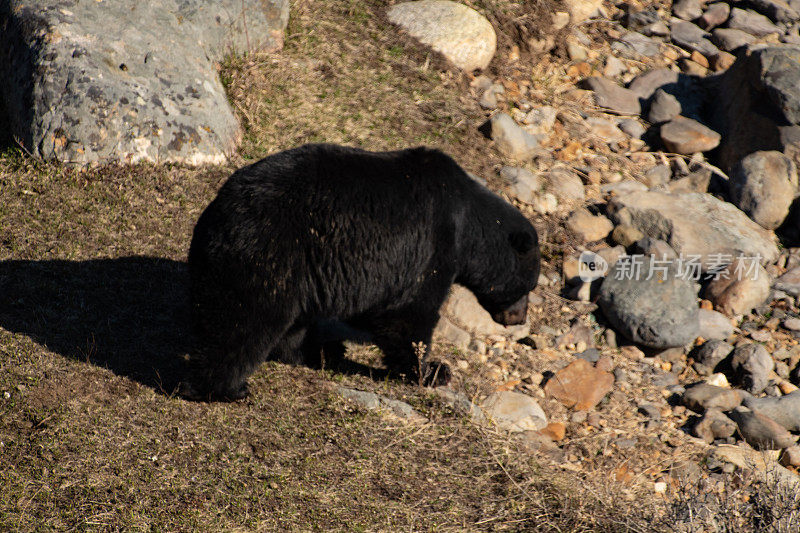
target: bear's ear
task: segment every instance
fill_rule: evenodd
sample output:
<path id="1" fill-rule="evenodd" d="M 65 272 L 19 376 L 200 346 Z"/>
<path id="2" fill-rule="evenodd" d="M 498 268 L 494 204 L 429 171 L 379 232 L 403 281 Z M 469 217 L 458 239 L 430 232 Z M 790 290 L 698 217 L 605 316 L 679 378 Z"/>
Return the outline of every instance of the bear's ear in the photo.
<path id="1" fill-rule="evenodd" d="M 529 232 L 521 231 L 509 233 L 509 242 L 514 250 L 520 255 L 524 255 L 528 253 L 535 244 L 533 236 Z"/>

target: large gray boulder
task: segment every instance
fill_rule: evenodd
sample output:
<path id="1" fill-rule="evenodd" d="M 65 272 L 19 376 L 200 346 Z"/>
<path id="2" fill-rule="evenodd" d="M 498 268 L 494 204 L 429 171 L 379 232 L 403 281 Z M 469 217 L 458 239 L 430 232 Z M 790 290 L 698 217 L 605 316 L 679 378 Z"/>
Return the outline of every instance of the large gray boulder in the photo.
<path id="1" fill-rule="evenodd" d="M 103 2 L 71 0 L 40 0 L 33 4 L 19 0 L 0 0 L 0 92 L 5 102 L 11 131 L 30 151 L 42 157 L 83 165 L 98 162 L 170 161 L 190 164 L 221 163 L 235 147 L 240 130 L 214 65 L 229 51 L 268 50 L 279 48 L 288 18 L 288 0 L 152 0 L 137 2 Z"/>
<path id="2" fill-rule="evenodd" d="M 697 290 L 693 282 L 678 275 L 677 267 L 674 262 L 654 262 L 647 256 L 628 256 L 618 261 L 603 281 L 598 302 L 608 320 L 615 329 L 634 342 L 653 348 L 667 348 L 687 345 L 697 338 L 700 328 L 697 301 Z"/>
<path id="3" fill-rule="evenodd" d="M 733 66 L 725 73 L 711 103 L 713 110 L 714 130 L 723 134 L 719 150 L 720 167 L 728 173 L 744 157 L 756 151 L 776 150 L 785 154 L 792 159 L 796 165 L 800 164 L 800 93 L 797 89 L 800 85 L 800 46 L 785 45 L 768 47 L 753 45 L 744 54 L 740 54 Z"/>
<path id="4" fill-rule="evenodd" d="M 778 252 L 774 234 L 758 225 L 733 205 L 705 193 L 669 193 L 650 191 L 642 191 L 613 198 L 609 204 L 608 210 L 610 217 L 615 223 L 633 226 L 646 236 L 665 241 L 687 261 L 692 256 L 698 256 L 704 271 L 718 262 L 720 256 L 730 257 L 739 256 L 760 257 L 762 264 L 777 260 Z"/>

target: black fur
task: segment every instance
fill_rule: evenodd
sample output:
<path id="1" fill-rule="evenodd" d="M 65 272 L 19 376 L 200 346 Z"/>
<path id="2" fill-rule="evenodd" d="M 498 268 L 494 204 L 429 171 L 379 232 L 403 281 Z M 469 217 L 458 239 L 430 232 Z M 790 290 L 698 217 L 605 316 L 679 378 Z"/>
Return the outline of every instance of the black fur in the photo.
<path id="1" fill-rule="evenodd" d="M 314 331 L 319 319 L 337 319 L 372 333 L 389 367 L 415 379 L 427 373 L 429 362 L 419 363 L 412 344 L 418 342 L 429 345 L 440 307 L 454 281 L 467 286 L 494 317 L 513 316 L 519 320 L 520 302 L 536 285 L 539 269 L 538 235 L 528 220 L 512 206 L 470 178 L 451 158 L 436 150 L 421 148 L 379 153 L 323 144 L 304 146 L 272 155 L 233 174 L 197 221 L 189 254 L 192 302 L 198 346 L 185 395 L 196 398 L 235 399 L 247 394 L 246 379 L 267 357 L 286 362 L 312 364 L 319 361 L 320 346 Z"/>

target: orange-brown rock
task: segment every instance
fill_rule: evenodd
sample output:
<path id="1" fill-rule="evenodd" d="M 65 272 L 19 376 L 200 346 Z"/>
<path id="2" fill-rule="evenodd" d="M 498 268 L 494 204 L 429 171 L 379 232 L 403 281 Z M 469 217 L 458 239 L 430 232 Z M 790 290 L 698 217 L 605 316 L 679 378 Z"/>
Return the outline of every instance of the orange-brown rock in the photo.
<path id="1" fill-rule="evenodd" d="M 564 368 L 556 372 L 554 376 L 548 381 L 544 388 L 546 393 L 557 399 L 568 407 L 573 407 L 577 410 L 589 410 L 595 407 L 602 399 L 613 388 L 614 378 L 612 374 L 596 368 L 588 361 L 581 359 L 577 359 Z"/>

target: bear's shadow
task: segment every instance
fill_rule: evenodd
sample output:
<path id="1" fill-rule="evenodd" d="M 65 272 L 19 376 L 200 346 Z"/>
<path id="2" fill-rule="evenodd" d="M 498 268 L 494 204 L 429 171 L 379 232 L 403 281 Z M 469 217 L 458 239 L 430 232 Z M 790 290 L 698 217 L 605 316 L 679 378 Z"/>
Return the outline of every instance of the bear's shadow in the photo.
<path id="1" fill-rule="evenodd" d="M 121 258 L 80 261 L 56 260 L 0 260 L 0 326 L 11 332 L 23 334 L 60 355 L 106 368 L 165 394 L 175 393 L 187 371 L 186 357 L 193 349 L 189 314 L 188 273 L 186 263 L 161 258 L 134 256 Z M 385 377 L 385 371 L 344 359 L 333 363 L 331 370 L 377 378 Z M 334 345 L 341 340 L 370 341 L 369 337 L 334 322 L 325 325 L 326 335 Z"/>
<path id="2" fill-rule="evenodd" d="M 34 261 L 20 260 L 0 261 L 0 326 L 12 332 L 27 335 L 36 342 L 63 356 L 108 368 L 117 375 L 125 376 L 167 394 L 174 391 L 185 372 L 185 356 L 190 348 L 187 283 L 188 277 L 185 263 L 153 257 L 127 257 L 81 261 L 53 260 Z"/>

